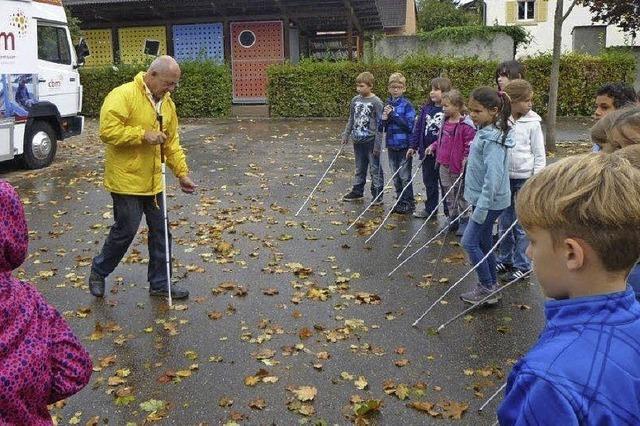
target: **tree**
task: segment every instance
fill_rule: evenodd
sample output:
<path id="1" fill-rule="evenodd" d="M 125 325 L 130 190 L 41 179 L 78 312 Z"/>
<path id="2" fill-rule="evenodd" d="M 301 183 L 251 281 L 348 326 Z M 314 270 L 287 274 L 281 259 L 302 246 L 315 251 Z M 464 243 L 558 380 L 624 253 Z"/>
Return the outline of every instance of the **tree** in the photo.
<path id="1" fill-rule="evenodd" d="M 557 0 L 554 18 L 552 65 L 550 79 L 546 139 L 547 150 L 556 151 L 556 126 L 560 60 L 563 23 L 577 4 L 587 7 L 594 15 L 594 19 L 608 24 L 618 25 L 625 31 L 635 34 L 640 28 L 640 0 L 625 1 L 615 0 L 570 0 L 568 8 L 564 12 L 564 0 Z"/>
<path id="2" fill-rule="evenodd" d="M 453 1 L 449 0 L 421 0 L 419 4 L 419 9 L 418 18 L 420 29 L 426 32 L 445 27 L 463 26 L 470 25 L 477 25 L 481 24 L 479 15 L 465 10 L 459 9 Z"/>

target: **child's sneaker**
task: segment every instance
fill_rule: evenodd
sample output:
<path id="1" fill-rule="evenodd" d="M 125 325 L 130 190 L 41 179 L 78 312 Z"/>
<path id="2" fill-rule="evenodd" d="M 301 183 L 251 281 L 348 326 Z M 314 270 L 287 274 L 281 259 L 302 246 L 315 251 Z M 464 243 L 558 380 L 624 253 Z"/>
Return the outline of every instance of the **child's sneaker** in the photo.
<path id="1" fill-rule="evenodd" d="M 504 280 L 504 281 L 511 282 L 513 281 L 522 279 L 523 277 L 531 272 L 531 270 L 525 270 L 515 269 L 515 267 L 512 271 L 505 275 Z"/>
<path id="2" fill-rule="evenodd" d="M 495 284 L 491 287 L 486 287 L 480 284 L 475 284 L 475 287 L 471 291 L 461 294 L 460 298 L 463 302 L 471 304 L 476 304 L 482 301 L 482 304 L 490 305 L 497 304 L 502 297 L 500 293 L 493 294 L 499 287 Z"/>
<path id="3" fill-rule="evenodd" d="M 511 274 L 513 269 L 512 265 L 500 262 L 499 261 L 496 265 L 496 272 L 499 278 L 499 279 L 503 281 L 507 279 L 510 274 Z"/>
<path id="4" fill-rule="evenodd" d="M 393 213 L 403 215 L 411 213 L 411 209 L 407 206 L 402 204 L 398 204 L 393 210 Z"/>
<path id="5" fill-rule="evenodd" d="M 363 199 L 363 195 L 357 193 L 352 190 L 347 194 L 342 197 L 342 200 L 345 201 L 350 202 L 359 200 Z"/>

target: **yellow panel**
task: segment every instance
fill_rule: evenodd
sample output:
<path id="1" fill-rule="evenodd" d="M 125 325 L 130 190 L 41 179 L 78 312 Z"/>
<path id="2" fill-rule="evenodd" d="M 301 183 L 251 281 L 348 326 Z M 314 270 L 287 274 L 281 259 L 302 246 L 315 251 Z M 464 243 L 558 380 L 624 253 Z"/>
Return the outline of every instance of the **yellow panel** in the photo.
<path id="1" fill-rule="evenodd" d="M 534 5 L 535 11 L 535 18 L 536 22 L 543 22 L 547 21 L 548 15 L 548 1 L 546 0 L 537 0 Z"/>
<path id="2" fill-rule="evenodd" d="M 95 30 L 84 30 L 82 33 L 90 50 L 90 55 L 86 59 L 85 66 L 101 66 L 113 64 L 112 34 L 110 29 L 97 29 Z"/>
<path id="3" fill-rule="evenodd" d="M 515 24 L 516 20 L 517 20 L 518 6 L 516 1 L 507 1 L 506 4 L 506 24 Z"/>
<path id="4" fill-rule="evenodd" d="M 160 42 L 159 54 L 162 55 L 166 54 L 166 30 L 164 26 L 154 26 L 150 27 L 136 27 L 120 28 L 118 31 L 120 51 L 120 59 L 122 63 L 132 63 L 147 60 L 150 56 L 144 53 L 145 40 L 152 40 Z"/>

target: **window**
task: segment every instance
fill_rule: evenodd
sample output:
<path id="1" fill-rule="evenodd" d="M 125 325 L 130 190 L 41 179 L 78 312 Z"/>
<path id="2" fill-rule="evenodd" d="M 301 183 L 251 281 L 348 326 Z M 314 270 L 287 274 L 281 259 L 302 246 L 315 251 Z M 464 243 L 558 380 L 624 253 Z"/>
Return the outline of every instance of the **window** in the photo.
<path id="1" fill-rule="evenodd" d="M 535 20 L 534 8 L 535 0 L 518 0 L 518 20 Z"/>
<path id="2" fill-rule="evenodd" d="M 68 41 L 66 29 L 63 27 L 59 27 L 43 25 L 38 25 L 37 33 L 38 41 L 38 58 L 45 61 L 61 64 L 71 64 L 71 58 L 70 47 Z"/>
<path id="3" fill-rule="evenodd" d="M 239 34 L 238 39 L 240 45 L 245 48 L 249 48 L 253 46 L 254 45 L 256 41 L 256 37 L 254 33 L 252 31 L 248 30 L 244 30 Z"/>

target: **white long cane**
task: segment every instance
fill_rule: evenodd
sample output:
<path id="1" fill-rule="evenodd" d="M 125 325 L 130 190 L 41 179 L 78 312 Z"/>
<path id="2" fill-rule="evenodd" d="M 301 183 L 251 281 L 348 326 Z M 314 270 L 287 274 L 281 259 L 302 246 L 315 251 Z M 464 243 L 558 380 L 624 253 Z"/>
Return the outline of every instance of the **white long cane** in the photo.
<path id="1" fill-rule="evenodd" d="M 395 177 L 407 163 L 408 161 L 406 158 L 400 165 L 399 167 L 383 187 L 382 189 L 377 195 L 369 204 L 360 214 L 349 226 L 347 230 L 351 229 L 363 216 L 374 203 L 381 197 L 385 190 L 393 180 Z"/>
<path id="2" fill-rule="evenodd" d="M 430 213 L 428 217 L 425 220 L 407 243 L 401 252 L 398 254 L 397 259 L 401 257 L 421 231 L 427 224 L 431 218 L 438 210 L 441 205 L 445 202 L 446 198 L 450 193 L 464 177 L 464 174 L 460 174 L 456 181 L 452 184 L 451 188 L 444 194 L 439 202 L 436 206 Z"/>
<path id="3" fill-rule="evenodd" d="M 169 242 L 169 228 L 166 192 L 167 188 L 166 181 L 166 165 L 164 148 L 164 144 L 161 144 L 161 160 L 162 182 L 162 195 L 163 215 L 164 229 L 165 251 L 165 258 L 169 307 L 172 308 L 171 278 L 170 276 L 171 262 L 171 256 Z M 162 115 L 157 115 L 161 133 L 163 130 L 163 120 Z"/>
<path id="4" fill-rule="evenodd" d="M 400 202 L 405 191 L 411 186 L 414 179 L 419 171 L 422 165 L 423 159 L 420 163 L 413 175 L 409 181 L 404 187 L 398 196 L 396 201 L 392 207 L 386 215 L 383 220 L 373 233 L 364 242 L 367 243 L 378 233 L 385 223 L 386 221 L 393 212 L 398 203 Z"/>
<path id="5" fill-rule="evenodd" d="M 469 275 L 479 267 L 495 250 L 499 246 L 502 241 L 515 226 L 518 222 L 516 219 L 511 225 L 498 240 L 495 244 L 478 263 L 477 263 L 466 273 L 457 281 L 452 285 L 435 301 L 431 305 L 411 326 L 416 327 L 419 322 L 441 301 L 456 287 Z"/>
<path id="6" fill-rule="evenodd" d="M 325 177 L 339 156 L 344 148 L 345 144 L 341 144 L 336 154 L 331 162 L 309 195 L 304 202 L 295 215 L 297 217 L 305 206 L 309 201 L 318 187 Z"/>

